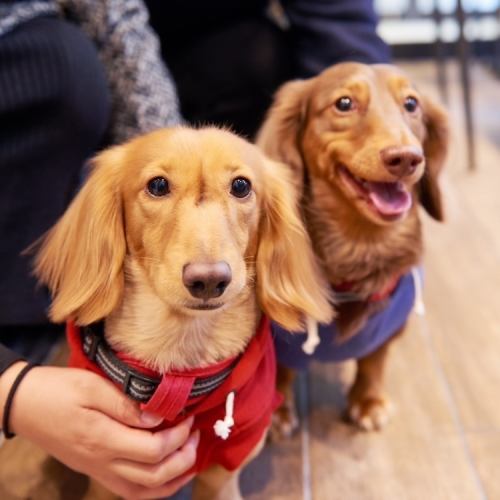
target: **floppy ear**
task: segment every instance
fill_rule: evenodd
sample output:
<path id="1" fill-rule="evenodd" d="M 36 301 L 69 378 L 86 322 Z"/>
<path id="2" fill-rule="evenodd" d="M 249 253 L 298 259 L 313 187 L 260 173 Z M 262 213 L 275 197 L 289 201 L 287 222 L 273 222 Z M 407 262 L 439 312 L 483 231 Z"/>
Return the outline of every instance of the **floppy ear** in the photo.
<path id="1" fill-rule="evenodd" d="M 304 122 L 306 113 L 306 102 L 307 90 L 310 84 L 310 80 L 297 80 L 285 84 L 276 93 L 274 102 L 267 114 L 266 118 L 257 135 L 256 143 L 268 157 L 286 164 L 291 167 L 294 173 L 294 180 L 297 185 L 301 185 L 303 177 L 303 163 L 299 145 L 300 132 Z"/>
<path id="2" fill-rule="evenodd" d="M 314 256 L 309 238 L 301 219 L 298 207 L 298 195 L 291 182 L 289 169 L 283 165 L 266 160 L 265 177 L 265 189 L 261 211 L 260 230 L 256 262 L 258 297 L 262 308 L 269 317 L 291 331 L 304 330 L 306 316 L 320 322 L 327 323 L 331 321 L 333 314 L 330 302 L 329 290 Z"/>
<path id="3" fill-rule="evenodd" d="M 424 175 L 420 183 L 420 202 L 425 209 L 432 217 L 438 221 L 444 221 L 444 213 L 440 188 L 438 182 L 438 178 L 446 159 L 449 143 L 449 126 L 447 114 L 443 108 L 425 96 L 422 101 L 423 106 L 424 120 L 426 128 L 426 136 L 423 147 L 426 160 L 426 166 Z"/>
<path id="4" fill-rule="evenodd" d="M 126 249 L 118 177 L 122 149 L 118 147 L 106 151 L 98 156 L 93 162 L 93 170 L 85 184 L 57 224 L 42 238 L 40 247 L 35 260 L 35 275 L 52 291 L 53 299 L 50 312 L 51 319 L 58 323 L 70 318 L 82 326 L 101 319 L 111 312 L 121 297 L 124 279 L 122 270 Z"/>

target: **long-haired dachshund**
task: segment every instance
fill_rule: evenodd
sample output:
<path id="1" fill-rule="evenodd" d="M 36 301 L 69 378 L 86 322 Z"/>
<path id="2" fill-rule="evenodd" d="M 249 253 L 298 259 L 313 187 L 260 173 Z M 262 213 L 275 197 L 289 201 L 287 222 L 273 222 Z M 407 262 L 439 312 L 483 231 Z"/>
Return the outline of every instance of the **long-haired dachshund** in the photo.
<path id="1" fill-rule="evenodd" d="M 321 285 L 321 276 L 300 216 L 298 198 L 286 168 L 265 158 L 256 147 L 229 132 L 213 128 L 198 129 L 180 128 L 159 130 L 103 152 L 94 161 L 92 173 L 62 218 L 44 239 L 36 260 L 36 274 L 52 291 L 51 319 L 57 322 L 69 321 L 68 335 L 71 349 L 70 365 L 87 368 L 113 380 L 148 411 L 162 415 L 166 427 L 194 414 L 193 429 L 201 429 L 195 472 L 200 473 L 194 490 L 196 498 L 241 498 L 237 483 L 238 471 L 261 447 L 274 409 L 279 400 L 275 388 L 275 355 L 267 317 L 291 330 L 301 329 L 305 316 L 324 322 L 332 319 L 327 287 Z"/>
<path id="2" fill-rule="evenodd" d="M 383 389 L 383 373 L 390 342 L 404 327 L 419 285 L 418 272 L 411 269 L 419 263 L 422 252 L 422 237 L 418 209 L 418 201 L 435 220 L 442 221 L 443 213 L 438 177 L 445 159 L 448 141 L 447 116 L 441 108 L 419 92 L 401 70 L 393 66 L 344 63 L 329 68 L 315 78 L 285 84 L 279 92 L 256 141 L 271 158 L 288 164 L 302 193 L 303 215 L 317 255 L 337 298 L 338 316 L 329 329 L 321 329 L 320 343 L 310 358 L 300 349 L 301 340 L 277 331 L 278 358 L 282 364 L 279 374 L 279 383 L 289 401 L 280 410 L 279 432 L 286 435 L 296 426 L 291 389 L 292 373 L 284 367 L 305 368 L 312 357 L 324 361 L 357 358 L 357 376 L 348 396 L 348 413 L 352 421 L 365 430 L 378 429 L 387 421 L 390 406 Z"/>

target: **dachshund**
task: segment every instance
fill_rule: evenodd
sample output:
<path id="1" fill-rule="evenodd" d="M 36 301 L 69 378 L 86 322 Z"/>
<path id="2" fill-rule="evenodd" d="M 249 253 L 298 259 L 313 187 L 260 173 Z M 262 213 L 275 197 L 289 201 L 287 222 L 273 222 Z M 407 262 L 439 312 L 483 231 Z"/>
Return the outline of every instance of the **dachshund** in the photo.
<path id="1" fill-rule="evenodd" d="M 257 143 L 271 159 L 287 164 L 302 195 L 303 216 L 316 254 L 336 298 L 338 315 L 328 331 L 322 329 L 317 350 L 309 357 L 302 351 L 298 340 L 278 331 L 276 341 L 279 363 L 278 387 L 285 393 L 286 401 L 278 413 L 277 436 L 289 435 L 297 425 L 292 389 L 293 373 L 289 368 L 306 368 L 311 358 L 327 361 L 357 360 L 357 375 L 348 395 L 347 414 L 351 421 L 364 430 L 380 429 L 388 420 L 391 404 L 384 391 L 383 382 L 387 353 L 392 340 L 403 330 L 420 285 L 418 267 L 422 254 L 422 233 L 417 202 L 437 221 L 443 221 L 443 205 L 438 179 L 444 164 L 448 147 L 448 122 L 446 113 L 440 106 L 418 91 L 403 71 L 393 65 L 367 65 L 356 63 L 343 63 L 332 66 L 312 79 L 291 81 L 280 88 L 257 137 Z"/>
<path id="2" fill-rule="evenodd" d="M 194 414 L 193 430 L 200 429 L 194 498 L 240 499 L 238 472 L 262 448 L 273 410 L 280 401 L 275 388 L 276 362 L 269 324 L 270 319 L 293 331 L 302 329 L 307 317 L 326 323 L 332 319 L 328 285 L 324 284 L 299 209 L 299 192 L 294 188 L 288 168 L 266 158 L 258 148 L 230 132 L 212 127 L 200 128 L 177 127 L 158 130 L 102 152 L 94 159 L 92 172 L 60 221 L 43 237 L 35 262 L 35 274 L 53 293 L 50 317 L 55 322 L 68 322 L 68 337 L 71 350 L 70 365 L 90 369 L 113 380 L 146 410 L 163 416 L 165 428 Z M 127 373 L 125 381 L 116 374 L 121 370 Z"/>

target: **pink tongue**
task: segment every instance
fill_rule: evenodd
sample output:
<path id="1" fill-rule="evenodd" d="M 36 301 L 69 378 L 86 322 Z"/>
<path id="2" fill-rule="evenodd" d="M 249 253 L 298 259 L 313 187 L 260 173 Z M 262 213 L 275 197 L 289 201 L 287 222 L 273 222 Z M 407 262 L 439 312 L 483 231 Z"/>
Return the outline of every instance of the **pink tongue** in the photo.
<path id="1" fill-rule="evenodd" d="M 411 207 L 412 201 L 411 195 L 400 182 L 394 183 L 389 183 L 367 182 L 366 186 L 369 191 L 369 198 L 377 209 L 384 215 L 399 215 L 405 212 Z"/>

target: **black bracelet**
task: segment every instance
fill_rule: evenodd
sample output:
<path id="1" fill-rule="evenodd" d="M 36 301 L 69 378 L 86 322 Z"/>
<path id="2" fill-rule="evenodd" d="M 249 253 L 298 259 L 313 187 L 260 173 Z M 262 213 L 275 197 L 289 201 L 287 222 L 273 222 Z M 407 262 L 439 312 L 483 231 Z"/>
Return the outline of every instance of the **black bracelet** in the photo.
<path id="1" fill-rule="evenodd" d="M 18 387 L 21 382 L 27 373 L 33 368 L 38 365 L 33 363 L 28 363 L 18 374 L 13 383 L 8 393 L 5 403 L 3 416 L 2 423 L 2 431 L 6 439 L 10 439 L 16 436 L 9 429 L 9 421 L 10 413 L 14 397 Z"/>

